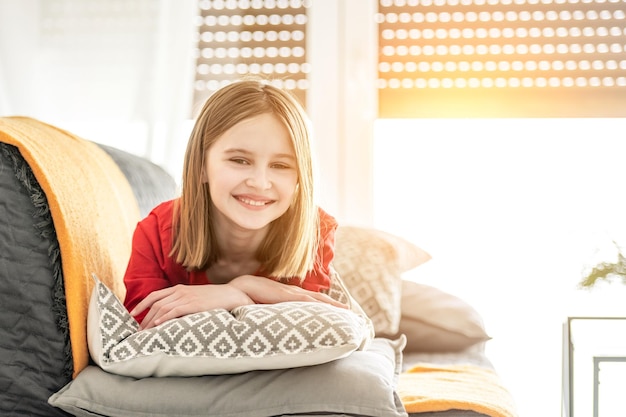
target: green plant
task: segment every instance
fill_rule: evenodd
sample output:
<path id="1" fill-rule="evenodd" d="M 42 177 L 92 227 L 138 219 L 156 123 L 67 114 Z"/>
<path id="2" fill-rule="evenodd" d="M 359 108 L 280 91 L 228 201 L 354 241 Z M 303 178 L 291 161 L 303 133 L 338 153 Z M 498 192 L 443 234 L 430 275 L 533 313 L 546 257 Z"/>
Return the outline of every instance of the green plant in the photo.
<path id="1" fill-rule="evenodd" d="M 618 253 L 618 257 L 617 261 L 613 263 L 609 262 L 603 262 L 593 267 L 591 271 L 580 280 L 579 287 L 588 288 L 595 286 L 598 281 L 611 281 L 617 277 L 626 285 L 626 258 L 620 250 Z"/>

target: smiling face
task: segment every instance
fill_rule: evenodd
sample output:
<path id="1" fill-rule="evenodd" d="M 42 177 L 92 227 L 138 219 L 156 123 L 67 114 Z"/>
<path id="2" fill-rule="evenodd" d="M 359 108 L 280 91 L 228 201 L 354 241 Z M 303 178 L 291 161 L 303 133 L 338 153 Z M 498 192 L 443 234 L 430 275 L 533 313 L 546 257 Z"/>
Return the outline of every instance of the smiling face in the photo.
<path id="1" fill-rule="evenodd" d="M 241 121 L 225 132 L 207 151 L 205 169 L 205 178 L 208 183 L 215 216 L 215 225 L 217 229 L 233 228 L 245 231 L 266 231 L 269 224 L 286 212 L 292 202 L 298 181 L 297 162 L 289 132 L 277 117 L 269 112 Z"/>

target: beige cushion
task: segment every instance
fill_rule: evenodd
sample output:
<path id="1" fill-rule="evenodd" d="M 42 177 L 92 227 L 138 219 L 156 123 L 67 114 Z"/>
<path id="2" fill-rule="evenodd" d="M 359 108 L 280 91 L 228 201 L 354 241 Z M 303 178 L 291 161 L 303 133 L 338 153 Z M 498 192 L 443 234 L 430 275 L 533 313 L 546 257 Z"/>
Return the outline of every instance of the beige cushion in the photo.
<path id="1" fill-rule="evenodd" d="M 221 309 L 192 314 L 168 321 L 154 328 L 139 330 L 138 324 L 111 290 L 96 278 L 96 284 L 90 301 L 88 323 L 88 342 L 90 353 L 95 363 L 110 373 L 138 378 L 153 376 L 191 376 L 239 373 L 255 370 L 282 369 L 322 364 L 347 356 L 356 350 L 365 348 L 371 340 L 371 323 L 367 317 L 354 311 L 316 302 L 287 302 L 267 305 L 259 304 L 237 307 L 231 312 Z"/>
<path id="2" fill-rule="evenodd" d="M 415 245 L 400 237 L 374 229 L 351 226 L 339 226 L 336 232 L 336 241 L 334 266 L 350 293 L 372 320 L 376 334 L 383 333 L 392 334 L 397 332 L 399 324 L 402 287 L 402 273 L 418 266 L 427 261 L 431 258 L 429 254 Z"/>
<path id="3" fill-rule="evenodd" d="M 402 313 L 398 333 L 385 335 L 389 337 L 395 337 L 399 334 L 405 334 L 407 338 L 407 344 L 405 350 L 409 352 L 441 352 L 460 351 L 476 344 L 491 339 L 485 329 L 481 315 L 470 305 L 460 298 L 431 286 L 403 279 L 402 286 Z"/>

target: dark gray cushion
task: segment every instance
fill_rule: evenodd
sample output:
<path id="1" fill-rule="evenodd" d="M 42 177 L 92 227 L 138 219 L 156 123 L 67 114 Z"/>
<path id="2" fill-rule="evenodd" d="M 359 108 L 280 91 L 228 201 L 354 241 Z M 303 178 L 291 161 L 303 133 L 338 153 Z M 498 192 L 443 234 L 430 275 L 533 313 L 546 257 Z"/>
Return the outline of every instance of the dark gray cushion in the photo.
<path id="1" fill-rule="evenodd" d="M 16 147 L 0 141 L 0 416 L 67 416 L 64 412 L 47 404 L 48 398 L 71 380 L 73 360 L 71 355 L 60 250 L 46 197 L 28 165 Z M 176 186 L 172 177 L 161 168 L 144 159 L 113 148 L 102 146 L 118 165 L 126 176 L 138 201 L 141 214 L 145 215 L 158 203 L 175 197 Z"/>
<path id="2" fill-rule="evenodd" d="M 47 404 L 47 398 L 71 379 L 72 368 L 66 314 L 60 311 L 65 305 L 59 249 L 46 198 L 29 167 L 15 147 L 0 142 L 0 381 L 0 416 L 60 416 L 65 414 Z"/>

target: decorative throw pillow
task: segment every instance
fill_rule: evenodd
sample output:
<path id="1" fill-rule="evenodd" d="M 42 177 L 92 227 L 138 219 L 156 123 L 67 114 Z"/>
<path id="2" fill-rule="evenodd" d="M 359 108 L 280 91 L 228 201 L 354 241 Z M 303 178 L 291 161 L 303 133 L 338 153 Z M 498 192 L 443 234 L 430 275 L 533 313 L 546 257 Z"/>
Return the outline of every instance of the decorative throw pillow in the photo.
<path id="1" fill-rule="evenodd" d="M 415 245 L 400 237 L 374 229 L 351 226 L 339 226 L 336 232 L 335 255 L 333 264 L 351 294 L 371 319 L 376 333 L 395 334 L 398 330 L 400 316 L 402 273 L 419 266 L 430 259 L 430 255 Z"/>
<path id="2" fill-rule="evenodd" d="M 470 305 L 465 301 L 458 297 L 431 286 L 403 279 L 402 286 L 402 316 L 397 334 L 387 334 L 386 337 L 395 337 L 399 334 L 404 334 L 407 338 L 406 352 L 448 352 L 459 351 L 491 339 L 485 329 L 481 315 Z"/>
<path id="3" fill-rule="evenodd" d="M 320 416 L 391 417 L 408 417 L 404 407 L 395 390 L 399 378 L 404 342 L 404 338 L 398 340 L 374 339 L 366 350 L 356 351 L 347 357 L 320 365 L 279 370 L 253 371 L 239 374 L 160 378 L 152 377 L 137 379 L 108 373 L 96 366 L 90 366 L 81 372 L 75 379 L 49 398 L 50 404 L 76 416 L 144 417 L 148 416 L 163 417 L 213 416 L 244 417 L 297 416 L 310 415 Z"/>
<path id="4" fill-rule="evenodd" d="M 319 364 L 345 357 L 356 350 L 364 348 L 371 340 L 371 325 L 368 318 L 350 310 L 314 302 L 287 302 L 267 305 L 259 304 L 239 307 L 230 312 L 223 308 L 189 315 L 168 321 L 154 328 L 139 330 L 139 325 L 109 288 L 94 277 L 96 284 L 90 300 L 88 323 L 88 342 L 90 353 L 95 363 L 108 372 L 138 378 L 153 376 L 190 376 L 247 372 L 252 370 L 289 368 Z"/>

